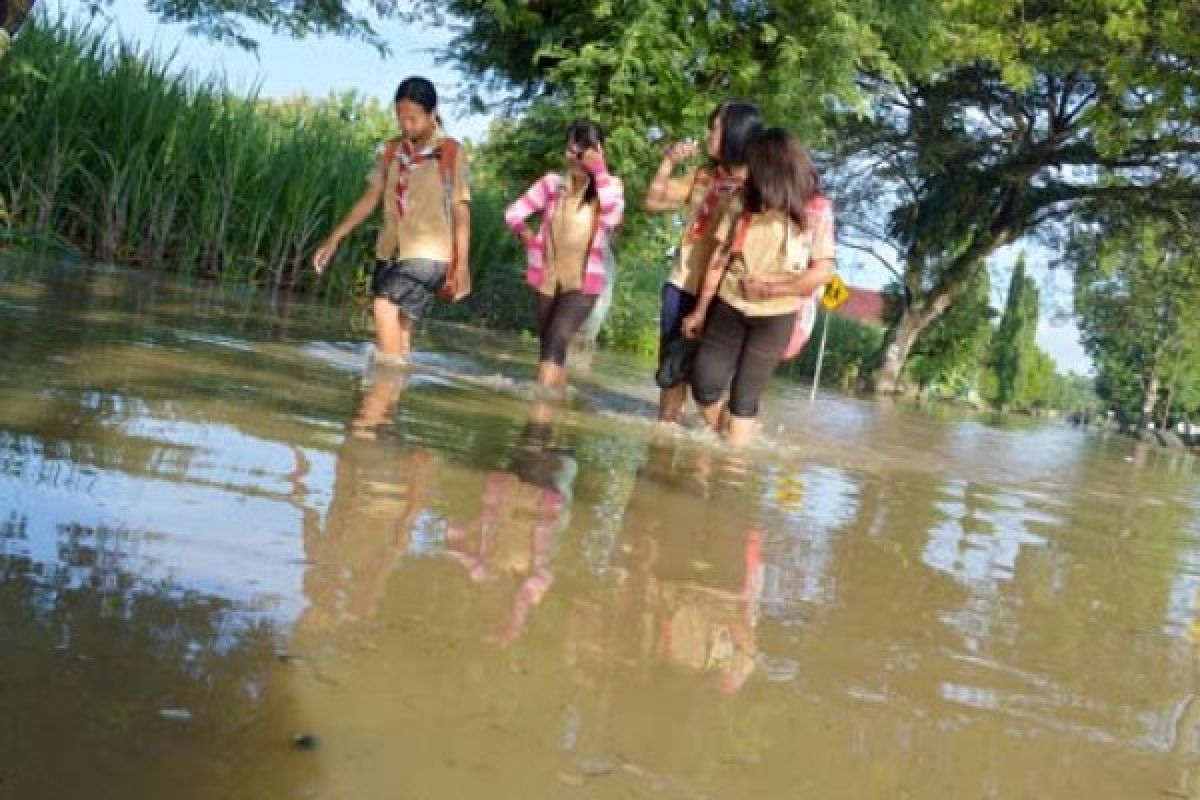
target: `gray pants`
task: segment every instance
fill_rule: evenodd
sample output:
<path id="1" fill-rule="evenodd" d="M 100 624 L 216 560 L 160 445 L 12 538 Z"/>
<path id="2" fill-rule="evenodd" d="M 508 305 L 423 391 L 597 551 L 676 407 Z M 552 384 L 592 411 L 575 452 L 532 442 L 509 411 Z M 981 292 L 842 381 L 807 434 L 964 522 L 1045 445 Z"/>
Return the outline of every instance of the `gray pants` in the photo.
<path id="1" fill-rule="evenodd" d="M 371 282 L 371 293 L 374 298 L 384 297 L 399 308 L 409 319 L 416 321 L 423 316 L 432 300 L 445 284 L 448 270 L 447 262 L 424 259 L 408 259 L 399 261 L 377 260 Z"/>

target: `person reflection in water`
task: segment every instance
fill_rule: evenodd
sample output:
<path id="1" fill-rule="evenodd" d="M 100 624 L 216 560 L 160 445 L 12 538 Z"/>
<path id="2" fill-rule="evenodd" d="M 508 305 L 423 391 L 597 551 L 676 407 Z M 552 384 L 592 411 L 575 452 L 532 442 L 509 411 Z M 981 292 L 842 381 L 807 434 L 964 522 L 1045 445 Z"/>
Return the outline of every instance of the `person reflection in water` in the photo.
<path id="1" fill-rule="evenodd" d="M 740 690 L 754 670 L 757 649 L 755 630 L 761 584 L 763 535 L 759 529 L 745 526 L 742 506 L 713 495 L 709 479 L 713 467 L 709 451 L 684 452 L 673 445 L 654 444 L 639 474 L 625 512 L 625 533 L 615 585 L 606 602 L 577 601 L 568 632 L 567 662 L 579 674 L 587 673 L 587 661 L 599 667 L 642 664 L 652 658 L 692 670 L 714 674 L 717 690 L 731 694 Z"/>
<path id="2" fill-rule="evenodd" d="M 324 530 L 317 525 L 305 526 L 305 554 L 311 565 L 305 576 L 305 593 L 309 603 L 299 626 L 310 631 L 325 630 L 345 621 L 367 619 L 375 613 L 394 565 L 407 552 L 414 523 L 421 510 L 426 507 L 435 464 L 432 452 L 421 448 L 408 448 L 396 441 L 394 423 L 396 407 L 404 389 L 405 371 L 395 367 L 377 365 L 371 370 L 360 404 L 338 456 L 333 493 Z"/>
<path id="3" fill-rule="evenodd" d="M 550 563 L 557 534 L 567 525 L 577 464 L 571 449 L 554 444 L 553 407 L 540 403 L 534 405 L 507 470 L 493 470 L 486 475 L 479 517 L 467 524 L 449 524 L 446 555 L 461 565 L 473 582 L 506 582 L 514 585 L 512 599 L 496 638 L 504 646 L 515 641 L 525 632 L 531 611 L 542 601 L 554 580 Z"/>

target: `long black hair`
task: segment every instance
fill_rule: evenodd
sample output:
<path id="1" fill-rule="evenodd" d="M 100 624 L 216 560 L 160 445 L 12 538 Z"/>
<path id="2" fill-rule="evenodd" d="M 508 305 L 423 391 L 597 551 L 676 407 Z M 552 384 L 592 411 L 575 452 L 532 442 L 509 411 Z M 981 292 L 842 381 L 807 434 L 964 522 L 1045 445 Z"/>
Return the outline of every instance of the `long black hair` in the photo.
<path id="1" fill-rule="evenodd" d="M 600 126 L 590 119 L 580 118 L 570 123 L 567 128 L 566 137 L 568 143 L 584 150 L 604 147 L 604 133 Z M 588 184 L 581 203 L 591 203 L 598 200 L 598 194 L 593 177 L 589 176 Z"/>
<path id="2" fill-rule="evenodd" d="M 748 150 L 763 130 L 763 119 L 759 108 L 752 103 L 742 100 L 732 99 L 723 102 L 710 114 L 709 121 L 710 129 L 715 122 L 720 122 L 720 145 L 716 160 L 718 165 L 731 169 L 747 165 Z"/>
<path id="3" fill-rule="evenodd" d="M 745 208 L 754 214 L 772 210 L 785 212 L 803 231 L 808 227 L 806 208 L 809 202 L 819 191 L 818 173 L 808 152 L 796 137 L 783 128 L 775 127 L 764 132 L 751 147 L 748 156 L 748 175 L 745 191 Z"/>

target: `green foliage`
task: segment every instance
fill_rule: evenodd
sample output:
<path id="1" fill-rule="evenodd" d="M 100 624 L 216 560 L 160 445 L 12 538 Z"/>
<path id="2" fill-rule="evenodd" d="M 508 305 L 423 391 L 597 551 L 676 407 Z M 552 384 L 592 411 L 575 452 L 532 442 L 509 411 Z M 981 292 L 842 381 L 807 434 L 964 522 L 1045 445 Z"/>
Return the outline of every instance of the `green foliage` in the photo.
<path id="1" fill-rule="evenodd" d="M 1103 405 L 1095 390 L 1095 382 L 1093 378 L 1070 373 L 1064 375 L 1054 370 L 1050 375 L 1043 398 L 1039 398 L 1038 407 L 1062 410 L 1068 412 L 1085 411 L 1094 413 L 1102 409 Z"/>
<path id="2" fill-rule="evenodd" d="M 467 321 L 488 327 L 509 330 L 532 329 L 535 323 L 533 292 L 524 281 L 525 257 L 520 245 L 505 225 L 503 215 L 508 200 L 492 185 L 485 172 L 484 179 L 473 180 L 471 211 L 471 241 L 472 293 L 465 302 L 452 304 L 437 303 L 433 309 L 434 318 L 458 321 Z"/>
<path id="3" fill-rule="evenodd" d="M 829 326 L 820 382 L 822 386 L 837 387 L 847 390 L 854 390 L 882 340 L 882 330 L 829 312 L 820 308 L 812 337 L 799 356 L 781 367 L 779 374 L 787 378 L 811 383 L 814 378 L 822 330 L 828 314 Z"/>
<path id="4" fill-rule="evenodd" d="M 909 354 L 925 352 L 917 372 L 929 379 L 947 370 L 930 347 L 913 346 L 947 310 L 971 295 L 970 284 L 995 250 L 1086 207 L 1098 197 L 1120 197 L 1139 204 L 1167 194 L 1193 194 L 1197 108 L 1200 10 L 1191 5 L 1148 6 L 1117 0 L 1076 0 L 1032 6 L 1019 0 L 930 0 L 912 3 L 837 2 L 756 2 L 715 4 L 698 0 L 608 0 L 590 4 L 421 0 L 420 13 L 453 15 L 463 27 L 444 55 L 471 74 L 477 104 L 486 90 L 516 90 L 513 107 L 525 116 L 502 131 L 494 157 L 518 184 L 557 162 L 563 125 L 573 116 L 590 115 L 610 130 L 611 161 L 636 198 L 660 153 L 652 131 L 670 138 L 701 133 L 706 115 L 720 99 L 739 95 L 758 100 L 772 119 L 786 123 L 816 145 L 826 144 L 843 169 L 834 194 L 869 249 L 892 246 L 908 300 L 885 341 L 884 384 L 899 379 Z M 636 251 L 650 249 L 635 237 L 654 235 L 654 226 L 639 224 L 633 212 L 624 241 Z"/>
<path id="5" fill-rule="evenodd" d="M 937 3 L 932 25 L 944 34 L 939 63 L 890 51 L 908 79 L 901 81 L 867 72 L 863 75 L 873 102 L 870 117 L 847 113 L 838 121 L 839 151 L 847 167 L 842 188 L 843 205 L 866 222 L 858 227 L 862 246 L 877 249 L 888 245 L 902 268 L 908 303 L 889 334 L 877 379 L 882 388 L 891 389 L 916 339 L 963 296 L 965 287 L 996 249 L 1079 214 L 1101 199 L 1122 202 L 1128 209 L 1196 195 L 1195 133 L 1200 122 L 1200 73 L 1194 66 L 1200 47 L 1200 8 L 1193 4 L 1144 4 L 1113 0 L 1081 0 L 1036 4 L 1015 0 Z"/>
<path id="6" fill-rule="evenodd" d="M 1075 311 L 1086 351 L 1093 357 L 1099 373 L 1098 388 L 1103 399 L 1130 415 L 1143 411 L 1150 412 L 1160 402 L 1160 390 L 1173 393 L 1174 409 L 1196 410 L 1200 386 L 1200 263 L 1197 254 L 1193 223 L 1185 227 L 1176 222 L 1149 218 L 1102 217 L 1076 231 L 1066 255 L 1076 269 Z"/>
<path id="7" fill-rule="evenodd" d="M 313 35 L 335 35 L 357 39 L 371 44 L 382 53 L 390 52 L 387 42 L 375 29 L 372 21 L 383 18 L 410 18 L 409 3 L 398 0 L 371 0 L 368 4 L 348 3 L 343 0 L 321 0 L 315 3 L 304 0 L 145 0 L 145 8 L 162 22 L 187 24 L 191 32 L 219 42 L 230 44 L 251 50 L 257 50 L 257 41 L 244 23 L 264 26 L 272 32 L 298 37 Z M 85 6 L 97 14 L 103 14 L 115 0 L 85 0 Z"/>
<path id="8" fill-rule="evenodd" d="M 618 269 L 613 306 L 601 334 L 601 341 L 615 348 L 649 357 L 656 354 L 658 345 L 661 290 L 671 265 L 674 252 L 681 235 L 681 226 L 678 221 L 666 216 L 630 214 L 614 244 Z M 636 204 L 636 199 L 627 197 L 627 203 Z"/>
<path id="9" fill-rule="evenodd" d="M 1034 399 L 1046 395 L 1048 375 L 1054 373 L 1053 362 L 1049 361 L 1049 371 L 1045 370 L 1045 360 L 1049 358 L 1039 351 L 1035 342 L 1039 316 L 1039 292 L 1035 281 L 1026 273 L 1025 256 L 1023 251 L 1017 260 L 1009 286 L 1005 309 L 991 342 L 987 365 L 994 375 L 994 392 L 985 396 L 990 402 L 1001 407 L 1029 405 Z"/>
<path id="10" fill-rule="evenodd" d="M 657 148 L 649 146 L 645 135 L 655 126 L 671 137 L 702 132 L 710 108 L 727 96 L 757 97 L 768 111 L 790 120 L 806 134 L 819 130 L 820 115 L 831 97 L 862 108 L 866 100 L 854 79 L 864 65 L 890 76 L 896 73 L 882 45 L 887 34 L 921 36 L 923 15 L 892 11 L 879 3 L 785 0 L 715 4 L 706 0 L 607 0 L 588 4 L 533 2 L 498 3 L 487 0 L 418 0 L 416 7 L 432 19 L 447 15 L 462 22 L 458 34 L 445 51 L 446 57 L 476 79 L 471 88 L 479 104 L 485 89 L 516 90 L 516 106 L 549 106 L 561 111 L 561 119 L 578 113 L 592 116 L 613 131 L 613 144 L 623 158 L 644 166 L 657 155 Z"/>
<path id="11" fill-rule="evenodd" d="M 983 269 L 974 275 L 960 300 L 934 323 L 915 347 L 907 367 L 907 374 L 922 390 L 935 387 L 963 397 L 970 395 L 977 387 L 981 358 L 991 335 L 990 319 L 995 315 L 989 305 L 990 283 L 988 272 Z"/>
<path id="12" fill-rule="evenodd" d="M 416 8 L 430 20 L 449 14 L 463 25 L 443 55 L 468 73 L 475 103 L 482 106 L 485 93 L 501 90 L 513 98 L 509 110 L 521 116 L 494 126 L 476 169 L 488 172 L 503 197 L 514 197 L 540 174 L 562 168 L 563 132 L 570 119 L 592 117 L 606 130 L 609 167 L 626 182 L 627 218 L 615 245 L 618 269 L 613 307 L 600 338 L 611 346 L 648 355 L 656 349 L 659 292 L 667 267 L 667 251 L 679 240 L 679 227 L 669 216 L 642 213 L 639 201 L 661 156 L 663 140 L 704 136 L 708 115 L 721 100 L 742 95 L 756 100 L 769 115 L 814 142 L 824 137 L 823 116 L 830 103 L 865 109 L 867 101 L 855 79 L 862 66 L 893 77 L 897 74 L 882 46 L 885 38 L 919 37 L 924 15 L 871 2 L 755 2 L 724 5 L 698 0 L 610 0 L 589 4 L 530 2 L 498 3 L 485 0 L 419 1 Z"/>
<path id="13" fill-rule="evenodd" d="M 125 44 L 109 44 L 99 33 L 74 24 L 33 19 L 0 66 L 0 189 L 10 226 L 26 235 L 59 237 L 90 256 L 104 260 L 270 285 L 314 285 L 307 261 L 317 242 L 360 193 L 376 141 L 391 124 L 388 112 L 353 95 L 280 103 L 238 98 L 216 82 L 175 76 L 168 61 L 147 57 Z M 371 241 L 364 233 L 342 248 L 339 268 L 321 289 L 332 297 L 350 297 L 370 261 Z"/>

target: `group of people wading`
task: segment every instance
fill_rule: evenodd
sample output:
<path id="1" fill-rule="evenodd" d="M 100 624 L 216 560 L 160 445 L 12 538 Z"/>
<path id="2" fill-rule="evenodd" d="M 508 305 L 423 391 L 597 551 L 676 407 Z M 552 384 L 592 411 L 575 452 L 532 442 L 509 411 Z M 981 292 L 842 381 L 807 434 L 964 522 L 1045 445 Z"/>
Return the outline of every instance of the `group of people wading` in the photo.
<path id="1" fill-rule="evenodd" d="M 708 165 L 682 172 L 680 166 L 701 153 L 696 142 L 670 144 L 643 200 L 646 211 L 684 214 L 684 226 L 675 261 L 662 292 L 659 362 L 660 420 L 680 420 L 689 390 L 707 424 L 737 446 L 752 439 L 761 396 L 777 365 L 805 339 L 805 309 L 833 275 L 835 253 L 832 205 L 820 192 L 818 173 L 801 142 L 782 127 L 765 127 L 759 110 L 751 103 L 728 100 L 712 111 L 704 151 Z M 411 77 L 399 84 L 394 107 L 402 135 L 381 145 L 364 193 L 316 252 L 313 265 L 320 273 L 329 265 L 342 239 L 383 204 L 383 218 L 377 240 L 371 286 L 378 362 L 406 364 L 413 327 L 436 297 L 454 301 L 469 294 L 470 195 L 466 150 L 443 131 L 435 87 L 424 77 Z M 607 266 L 612 238 L 622 222 L 625 204 L 623 183 L 607 166 L 603 131 L 595 122 L 581 118 L 567 126 L 564 170 L 545 173 L 506 209 L 505 221 L 527 251 L 526 281 L 535 291 L 540 350 L 537 381 L 543 387 L 564 388 L 569 343 L 591 313 L 612 275 Z M 536 232 L 528 223 L 539 216 Z"/>

